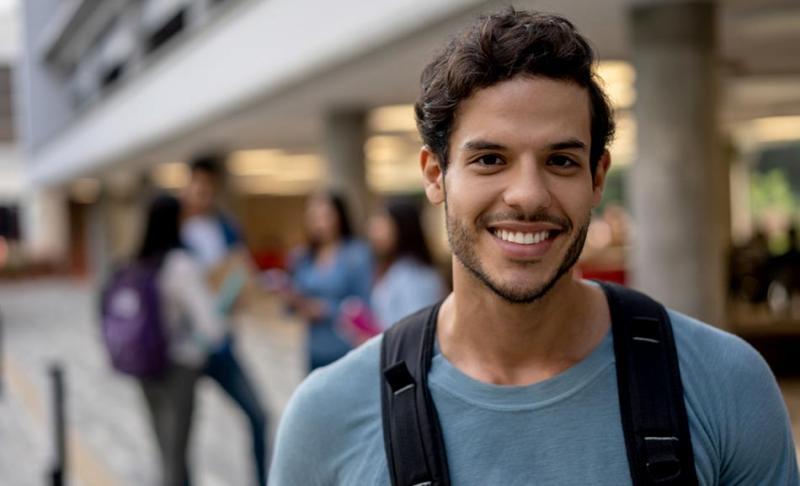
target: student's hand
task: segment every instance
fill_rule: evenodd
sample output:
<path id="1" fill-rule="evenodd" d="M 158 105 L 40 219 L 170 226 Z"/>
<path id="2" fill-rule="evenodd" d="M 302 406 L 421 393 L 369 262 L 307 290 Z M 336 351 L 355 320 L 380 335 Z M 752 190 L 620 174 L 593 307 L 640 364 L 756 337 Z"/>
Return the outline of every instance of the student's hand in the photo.
<path id="1" fill-rule="evenodd" d="M 296 307 L 298 314 L 309 320 L 313 321 L 318 320 L 325 316 L 327 312 L 327 304 L 323 301 L 319 299 L 300 297 Z"/>
<path id="2" fill-rule="evenodd" d="M 278 292 L 278 293 L 290 309 L 305 319 L 310 320 L 317 320 L 325 316 L 327 311 L 327 305 L 323 300 L 306 297 L 290 289 L 284 289 Z"/>

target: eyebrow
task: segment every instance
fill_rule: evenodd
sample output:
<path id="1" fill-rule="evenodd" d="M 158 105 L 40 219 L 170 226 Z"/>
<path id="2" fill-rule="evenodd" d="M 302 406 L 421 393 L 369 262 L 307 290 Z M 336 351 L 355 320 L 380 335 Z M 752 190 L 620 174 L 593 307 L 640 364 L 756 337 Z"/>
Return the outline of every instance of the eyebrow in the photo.
<path id="1" fill-rule="evenodd" d="M 472 140 L 467 142 L 463 145 L 463 149 L 469 151 L 492 150 L 507 150 L 507 146 L 493 142 L 482 140 Z M 571 138 L 551 144 L 547 147 L 552 151 L 575 149 L 586 151 L 587 149 L 587 144 L 576 138 Z"/>
<path id="2" fill-rule="evenodd" d="M 508 148 L 500 144 L 483 140 L 472 140 L 467 142 L 463 145 L 463 149 L 469 151 L 492 150 L 505 150 Z"/>
<path id="3" fill-rule="evenodd" d="M 566 140 L 552 144 L 548 147 L 553 151 L 562 150 L 573 149 L 577 149 L 585 151 L 587 150 L 587 144 L 576 138 L 571 138 Z"/>

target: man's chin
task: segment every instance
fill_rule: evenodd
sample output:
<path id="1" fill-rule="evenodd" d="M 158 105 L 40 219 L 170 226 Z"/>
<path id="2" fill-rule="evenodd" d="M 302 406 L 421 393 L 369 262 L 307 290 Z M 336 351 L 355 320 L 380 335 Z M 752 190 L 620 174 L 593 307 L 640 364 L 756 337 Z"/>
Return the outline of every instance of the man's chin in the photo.
<path id="1" fill-rule="evenodd" d="M 530 304 L 536 302 L 545 296 L 555 286 L 559 279 L 552 277 L 540 284 L 514 285 L 500 285 L 492 284 L 488 285 L 495 295 L 507 302 L 513 304 Z"/>
<path id="2" fill-rule="evenodd" d="M 501 282 L 499 279 L 493 277 L 482 269 L 477 269 L 473 267 L 467 266 L 468 270 L 487 288 L 493 292 L 496 296 L 505 301 L 512 304 L 530 304 L 535 302 L 542 298 L 553 288 L 563 275 L 559 275 L 555 272 L 539 279 L 532 279 L 530 273 L 520 275 L 518 279 L 508 278 Z M 499 272 L 499 274 L 507 276 L 507 272 Z"/>

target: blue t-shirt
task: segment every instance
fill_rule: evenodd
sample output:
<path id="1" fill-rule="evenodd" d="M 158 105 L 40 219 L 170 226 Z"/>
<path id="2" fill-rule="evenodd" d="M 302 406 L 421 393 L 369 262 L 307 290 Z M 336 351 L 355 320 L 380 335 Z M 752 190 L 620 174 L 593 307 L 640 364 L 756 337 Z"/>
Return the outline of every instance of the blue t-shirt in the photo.
<path id="1" fill-rule="evenodd" d="M 326 312 L 324 316 L 310 323 L 307 345 L 311 363 L 329 363 L 343 356 L 351 349 L 351 345 L 336 331 L 336 320 L 339 314 L 341 304 L 347 297 L 357 297 L 367 303 L 373 279 L 372 257 L 369 247 L 359 240 L 353 239 L 345 242 L 340 245 L 333 260 L 327 265 L 323 266 L 316 265 L 310 253 L 304 253 L 295 260 L 291 268 L 292 282 L 295 290 L 305 296 L 322 300 L 326 305 Z"/>
<path id="2" fill-rule="evenodd" d="M 553 378 L 528 386 L 499 386 L 482 383 L 462 374 L 440 354 L 434 357 L 429 377 L 431 391 L 441 422 L 453 486 L 518 485 L 577 485 L 622 486 L 631 484 L 619 409 L 612 338 L 610 333 L 588 357 Z M 796 458 L 787 412 L 775 379 L 760 355 L 741 339 L 670 310 L 678 352 L 699 485 L 794 486 L 799 484 Z M 279 427 L 270 480 L 270 486 L 317 485 L 389 485 L 381 418 L 378 366 L 381 342 L 380 335 L 333 365 L 316 371 L 299 387 L 287 407 Z"/>

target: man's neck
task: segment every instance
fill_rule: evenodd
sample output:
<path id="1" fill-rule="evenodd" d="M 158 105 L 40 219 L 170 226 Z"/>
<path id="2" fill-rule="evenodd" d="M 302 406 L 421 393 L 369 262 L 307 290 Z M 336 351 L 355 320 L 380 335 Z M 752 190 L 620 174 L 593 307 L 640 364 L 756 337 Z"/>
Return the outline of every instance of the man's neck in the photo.
<path id="1" fill-rule="evenodd" d="M 527 385 L 548 379 L 572 366 L 586 357 L 598 346 L 608 332 L 610 320 L 607 304 L 602 289 L 565 275 L 545 296 L 530 304 L 509 303 L 470 275 L 465 279 L 454 279 L 454 291 L 445 301 L 439 314 L 437 335 L 442 353 L 456 368 L 479 381 L 502 385 Z"/>

